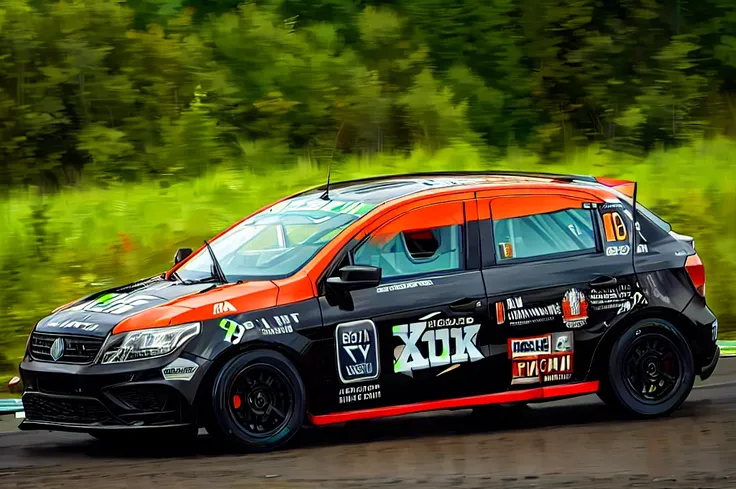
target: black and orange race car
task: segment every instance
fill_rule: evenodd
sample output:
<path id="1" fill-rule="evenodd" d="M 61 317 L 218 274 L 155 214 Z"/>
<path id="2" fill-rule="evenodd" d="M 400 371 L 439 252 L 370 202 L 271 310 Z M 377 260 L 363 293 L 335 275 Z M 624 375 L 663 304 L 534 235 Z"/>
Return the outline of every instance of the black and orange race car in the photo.
<path id="1" fill-rule="evenodd" d="M 695 376 L 710 377 L 719 358 L 717 320 L 705 302 L 705 272 L 691 238 L 673 232 L 668 224 L 636 201 L 636 183 L 580 176 L 499 172 L 407 175 L 343 182 L 305 191 L 260 210 L 221 233 L 197 251 L 178 250 L 173 268 L 159 276 L 95 294 L 60 308 L 34 326 L 21 367 L 25 416 L 20 429 L 83 431 L 105 439 L 175 429 L 194 431 L 201 426 L 232 445 L 254 449 L 271 449 L 288 441 L 304 424 L 323 425 L 433 410 L 532 402 L 596 393 L 607 403 L 644 417 L 666 415 L 678 407 L 691 392 Z"/>

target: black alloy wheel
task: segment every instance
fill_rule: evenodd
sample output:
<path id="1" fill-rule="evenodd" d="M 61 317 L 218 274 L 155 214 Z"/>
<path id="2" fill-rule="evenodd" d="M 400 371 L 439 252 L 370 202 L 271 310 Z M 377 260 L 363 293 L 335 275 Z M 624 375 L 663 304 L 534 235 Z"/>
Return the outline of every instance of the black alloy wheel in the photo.
<path id="1" fill-rule="evenodd" d="M 264 451 L 274 449 L 288 442 L 302 425 L 305 415 L 306 397 L 303 383 L 296 369 L 290 361 L 278 352 L 266 350 L 258 350 L 239 355 L 228 362 L 220 372 L 215 380 L 213 391 L 213 426 L 208 428 L 216 436 L 237 447 L 255 451 Z"/>
<path id="2" fill-rule="evenodd" d="M 603 381 L 602 390 L 607 391 L 607 395 L 601 396 L 607 403 L 615 403 L 635 415 L 650 417 L 669 414 L 682 404 L 692 389 L 695 376 L 693 354 L 686 339 L 676 327 L 667 321 L 656 319 L 647 319 L 638 322 L 625 331 L 615 342 L 610 355 L 608 377 Z"/>
<path id="3" fill-rule="evenodd" d="M 230 413 L 240 424 L 245 432 L 250 436 L 256 438 L 268 438 L 278 432 L 293 414 L 295 396 L 292 387 L 285 376 L 273 366 L 267 363 L 253 363 L 242 370 L 232 381 L 228 393 Z"/>
<path id="4" fill-rule="evenodd" d="M 683 379 L 683 369 L 678 354 L 677 348 L 671 339 L 664 335 L 657 333 L 651 333 L 644 336 L 637 337 L 625 353 L 623 367 L 626 387 L 633 396 L 642 403 L 656 404 L 665 400 L 674 393 Z"/>

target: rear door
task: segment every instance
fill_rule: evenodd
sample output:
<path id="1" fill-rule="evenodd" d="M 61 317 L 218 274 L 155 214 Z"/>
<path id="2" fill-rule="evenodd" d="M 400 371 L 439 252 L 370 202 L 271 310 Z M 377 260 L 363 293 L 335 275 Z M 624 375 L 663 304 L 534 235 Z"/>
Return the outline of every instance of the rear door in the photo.
<path id="1" fill-rule="evenodd" d="M 326 297 L 319 297 L 325 327 L 335 333 L 331 347 L 335 374 L 325 390 L 327 395 L 313 411 L 332 412 L 361 409 L 454 397 L 487 391 L 489 383 L 482 380 L 490 378 L 484 341 L 489 326 L 487 302 L 480 268 L 475 199 L 434 204 L 409 210 L 381 224 L 349 252 L 342 264 L 367 265 L 381 267 L 383 278 L 379 287 L 353 291 L 349 304 L 337 304 Z"/>
<path id="2" fill-rule="evenodd" d="M 631 222 L 623 218 L 621 204 L 617 202 L 606 203 L 592 194 L 556 192 L 552 189 L 546 194 L 504 196 L 479 199 L 479 211 L 490 219 L 481 221 L 480 230 L 483 261 L 483 275 L 494 327 L 494 342 L 506 343 L 507 381 L 510 387 L 551 384 L 584 380 L 596 345 L 614 318 L 630 309 L 634 287 L 634 272 L 631 255 Z"/>

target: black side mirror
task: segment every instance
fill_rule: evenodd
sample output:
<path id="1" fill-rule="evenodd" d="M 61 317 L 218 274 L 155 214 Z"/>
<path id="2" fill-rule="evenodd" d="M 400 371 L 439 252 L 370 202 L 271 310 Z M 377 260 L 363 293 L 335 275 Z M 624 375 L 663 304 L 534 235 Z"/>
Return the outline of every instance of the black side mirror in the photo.
<path id="1" fill-rule="evenodd" d="M 329 277 L 326 282 L 329 288 L 342 293 L 354 290 L 358 290 L 378 286 L 381 280 L 382 274 L 381 268 L 370 266 L 348 265 L 339 269 L 340 275 L 337 277 Z"/>
<path id="2" fill-rule="evenodd" d="M 175 265 L 185 259 L 193 253 L 193 250 L 190 248 L 181 248 L 177 250 L 177 251 L 174 258 L 174 263 Z"/>

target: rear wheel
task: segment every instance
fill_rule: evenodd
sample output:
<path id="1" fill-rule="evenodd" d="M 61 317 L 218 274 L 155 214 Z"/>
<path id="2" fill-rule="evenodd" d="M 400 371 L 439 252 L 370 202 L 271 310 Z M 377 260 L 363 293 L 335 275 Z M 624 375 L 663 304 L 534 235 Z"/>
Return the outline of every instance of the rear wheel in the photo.
<path id="1" fill-rule="evenodd" d="M 600 397 L 609 404 L 615 404 L 638 416 L 651 417 L 666 415 L 678 408 L 691 392 L 694 381 L 694 362 L 691 350 L 687 342 L 680 332 L 669 322 L 656 319 L 647 319 L 634 324 L 614 343 L 609 359 L 608 377 L 602 383 Z"/>
<path id="2" fill-rule="evenodd" d="M 304 385 L 296 369 L 290 361 L 280 353 L 268 350 L 258 350 L 239 355 L 228 362 L 217 375 L 213 388 L 213 418 L 208 428 L 211 434 L 238 448 L 254 451 L 265 451 L 274 449 L 288 442 L 303 424 L 306 407 L 306 397 Z"/>

